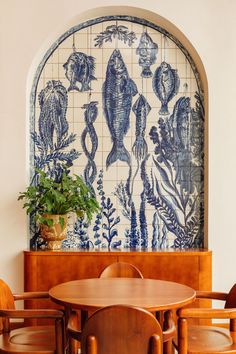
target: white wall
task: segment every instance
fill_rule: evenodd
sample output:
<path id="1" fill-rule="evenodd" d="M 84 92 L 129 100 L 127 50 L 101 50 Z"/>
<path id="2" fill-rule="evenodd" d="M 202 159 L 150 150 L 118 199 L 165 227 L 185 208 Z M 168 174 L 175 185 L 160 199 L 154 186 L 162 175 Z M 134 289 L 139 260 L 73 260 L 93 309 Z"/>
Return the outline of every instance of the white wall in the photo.
<path id="1" fill-rule="evenodd" d="M 116 5 L 120 6 L 125 5 L 140 7 L 155 12 L 169 20 L 184 33 L 196 49 L 202 60 L 207 74 L 209 87 L 209 247 L 213 252 L 213 289 L 227 290 L 236 279 L 234 272 L 236 241 L 235 228 L 235 210 L 236 190 L 235 185 L 236 161 L 235 157 L 236 145 L 235 133 L 236 125 L 235 105 L 236 101 L 236 0 L 230 0 L 132 0 L 97 0 L 0 0 L 0 163 L 1 168 L 0 179 L 0 277 L 4 279 L 17 291 L 23 289 L 23 261 L 22 250 L 27 248 L 27 219 L 17 199 L 19 191 L 24 191 L 28 176 L 27 146 L 28 130 L 26 113 L 28 108 L 27 80 L 33 61 L 40 49 L 46 50 L 49 38 L 56 39 L 53 34 L 62 33 L 78 14 L 94 7 Z"/>

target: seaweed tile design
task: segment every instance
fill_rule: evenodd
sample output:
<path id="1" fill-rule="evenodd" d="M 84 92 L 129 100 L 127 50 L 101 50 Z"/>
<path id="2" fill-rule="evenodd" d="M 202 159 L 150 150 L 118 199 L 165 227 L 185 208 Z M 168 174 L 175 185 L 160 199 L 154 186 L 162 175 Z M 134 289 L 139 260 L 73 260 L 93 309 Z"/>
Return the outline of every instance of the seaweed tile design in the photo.
<path id="1" fill-rule="evenodd" d="M 166 123 L 161 117 L 159 121 L 160 134 L 155 126 L 151 128 L 150 135 L 151 139 L 155 145 L 155 156 L 153 160 L 156 168 L 161 177 L 161 182 L 154 176 L 152 176 L 152 182 L 146 177 L 146 190 L 148 202 L 155 207 L 159 216 L 164 223 L 167 229 L 175 235 L 174 247 L 193 247 L 194 245 L 199 247 L 203 245 L 202 223 L 203 213 L 203 165 L 201 164 L 203 156 L 199 157 L 196 153 L 199 149 L 200 141 L 195 140 L 193 143 L 195 149 L 191 149 L 187 143 L 187 134 L 191 135 L 191 128 L 187 124 L 189 121 L 189 115 L 198 116 L 198 120 L 203 122 L 202 109 L 202 102 L 199 95 L 196 96 L 197 102 L 196 109 L 191 110 L 189 97 L 181 97 L 176 103 L 172 114 Z M 178 209 L 179 214 L 175 213 Z M 189 166 L 187 170 L 186 166 Z"/>
<path id="2" fill-rule="evenodd" d="M 83 249 L 87 249 L 93 247 L 94 247 L 94 245 L 92 241 L 90 239 L 88 235 L 88 230 L 89 224 L 85 221 L 82 219 L 78 218 L 74 226 L 74 235 L 78 237 L 79 242 L 78 247 Z"/>
<path id="3" fill-rule="evenodd" d="M 110 198 L 111 197 L 106 197 L 104 190 L 103 181 L 103 171 L 101 170 L 99 174 L 99 178 L 97 182 L 97 189 L 101 199 L 102 216 L 102 229 L 105 230 L 101 233 L 103 238 L 106 242 L 109 249 L 119 247 L 121 244 L 121 240 L 114 241 L 113 239 L 118 236 L 118 231 L 116 227 L 114 227 L 120 223 L 120 218 L 119 216 L 115 217 L 114 215 L 116 211 L 116 209 L 113 204 Z M 99 229 L 99 223 L 95 221 L 96 225 L 93 230 L 97 232 Z M 101 217 L 99 213 L 96 219 L 96 220 L 96 221 L 100 219 L 101 219 Z M 96 233 L 95 235 L 98 240 L 98 237 Z M 101 242 L 97 243 L 98 244 Z"/>
<path id="4" fill-rule="evenodd" d="M 117 39 L 122 41 L 126 44 L 127 42 L 128 46 L 130 46 L 135 42 L 136 36 L 134 32 L 133 31 L 129 32 L 127 27 L 123 25 L 111 25 L 106 27 L 106 30 L 97 35 L 98 36 L 94 39 L 95 43 L 95 47 L 101 48 L 105 42 L 112 42 L 113 39 L 117 38 Z"/>

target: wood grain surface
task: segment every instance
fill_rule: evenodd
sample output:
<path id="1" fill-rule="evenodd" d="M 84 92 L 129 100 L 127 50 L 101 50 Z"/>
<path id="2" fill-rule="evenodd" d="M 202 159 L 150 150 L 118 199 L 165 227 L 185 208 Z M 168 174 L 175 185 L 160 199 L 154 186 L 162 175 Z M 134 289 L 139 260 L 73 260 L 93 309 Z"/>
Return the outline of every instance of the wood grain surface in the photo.
<path id="1" fill-rule="evenodd" d="M 74 308 L 85 310 L 94 310 L 103 307 L 118 304 L 125 304 L 140 307 L 151 311 L 155 311 L 179 308 L 194 301 L 196 294 L 195 290 L 187 286 L 178 283 L 151 279 L 127 278 L 96 278 L 92 279 L 86 279 L 68 282 L 61 284 L 50 289 L 49 294 L 52 300 L 61 305 L 69 305 Z"/>

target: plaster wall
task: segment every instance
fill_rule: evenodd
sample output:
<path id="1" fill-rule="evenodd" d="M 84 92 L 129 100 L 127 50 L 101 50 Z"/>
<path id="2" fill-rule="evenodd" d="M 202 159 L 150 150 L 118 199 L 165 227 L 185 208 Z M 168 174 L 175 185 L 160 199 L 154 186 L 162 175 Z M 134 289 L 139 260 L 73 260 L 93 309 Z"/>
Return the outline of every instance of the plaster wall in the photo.
<path id="1" fill-rule="evenodd" d="M 0 91 L 0 159 L 1 163 L 0 184 L 0 222 L 1 226 L 0 241 L 0 277 L 4 279 L 17 291 L 23 289 L 23 259 L 22 250 L 27 248 L 27 218 L 17 199 L 18 192 L 24 190 L 28 179 L 28 132 L 27 111 L 29 107 L 28 92 L 35 66 L 52 42 L 74 23 L 73 19 L 79 14 L 95 7 L 116 5 L 133 6 L 152 11 L 172 22 L 188 39 L 196 49 L 204 65 L 208 80 L 209 98 L 209 183 L 208 244 L 213 253 L 213 289 L 226 290 L 235 282 L 234 267 L 235 262 L 234 257 L 236 242 L 234 235 L 234 202 L 236 198 L 235 180 L 236 166 L 234 153 L 236 149 L 234 107 L 236 69 L 234 64 L 236 57 L 236 2 L 232 0 L 200 0 L 196 2 L 192 0 L 162 0 L 130 1 L 107 0 L 85 2 L 72 0 L 0 0 L 0 76 L 1 80 Z"/>

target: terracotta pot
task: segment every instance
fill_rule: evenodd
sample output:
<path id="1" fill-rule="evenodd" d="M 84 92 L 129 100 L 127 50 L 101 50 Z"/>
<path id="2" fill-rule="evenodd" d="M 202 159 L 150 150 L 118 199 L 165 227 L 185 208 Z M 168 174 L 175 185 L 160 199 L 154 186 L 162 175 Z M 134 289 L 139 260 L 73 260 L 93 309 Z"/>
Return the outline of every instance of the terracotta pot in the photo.
<path id="1" fill-rule="evenodd" d="M 46 214 L 42 216 L 44 217 L 53 220 L 53 226 L 48 226 L 44 224 L 40 224 L 40 233 L 42 238 L 46 241 L 47 241 L 47 248 L 52 250 L 61 249 L 61 246 L 62 240 L 66 238 L 67 234 L 67 221 L 68 219 L 66 214 L 64 215 L 56 215 Z M 59 222 L 59 221 L 60 216 L 64 218 L 64 224 L 63 229 L 61 226 Z"/>

